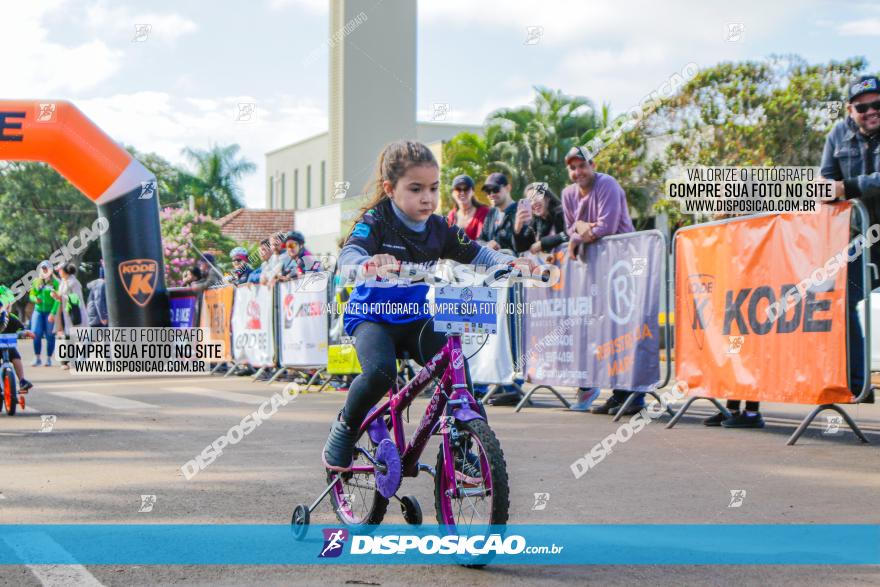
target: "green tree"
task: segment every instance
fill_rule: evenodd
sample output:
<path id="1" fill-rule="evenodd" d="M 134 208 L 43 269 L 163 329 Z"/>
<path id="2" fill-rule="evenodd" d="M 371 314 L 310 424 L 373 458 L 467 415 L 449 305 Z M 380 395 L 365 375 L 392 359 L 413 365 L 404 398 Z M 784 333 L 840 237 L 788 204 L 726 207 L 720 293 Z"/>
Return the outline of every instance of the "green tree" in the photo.
<path id="1" fill-rule="evenodd" d="M 867 63 L 862 57 L 812 66 L 797 56 L 774 56 L 765 61 L 727 62 L 702 70 L 675 95 L 662 101 L 641 127 L 631 132 L 640 132 L 658 145 L 665 144 L 662 163 L 669 169 L 687 166 L 819 166 L 826 133 L 845 113 L 845 109 L 833 107 L 845 103 L 846 82 L 865 70 Z M 669 213 L 673 225 L 680 226 L 695 222 L 695 216 L 681 214 L 676 204 L 660 197 L 655 209 Z"/>
<path id="2" fill-rule="evenodd" d="M 84 228 L 90 228 L 97 217 L 96 206 L 62 176 L 46 164 L 31 162 L 0 162 L 0 208 L 2 215 L 0 226 L 0 279 L 8 285 L 21 277 L 23 267 L 35 268 L 40 261 L 47 258 L 55 251 L 67 245 L 73 236 L 78 235 Z M 71 258 L 71 262 L 78 264 L 85 259 L 94 260 L 100 257 L 99 245 L 96 240 L 81 254 Z"/>
<path id="3" fill-rule="evenodd" d="M 130 146 L 125 146 L 129 153 L 156 176 L 160 202 L 162 206 L 186 207 L 190 196 L 195 196 L 200 181 L 186 170 L 171 163 L 156 153 L 143 153 Z"/>
<path id="4" fill-rule="evenodd" d="M 184 272 L 192 266 L 202 254 L 210 252 L 216 254 L 218 266 L 224 270 L 231 266 L 225 255 L 236 245 L 234 240 L 222 234 L 220 227 L 214 220 L 204 214 L 194 213 L 184 209 L 166 208 L 160 212 L 161 232 L 163 241 L 166 282 L 169 286 L 181 286 Z"/>
<path id="5" fill-rule="evenodd" d="M 243 176 L 256 170 L 256 164 L 239 156 L 240 145 L 234 144 L 225 146 L 214 145 L 208 150 L 185 148 L 183 152 L 195 168 L 194 179 L 186 189 L 191 190 L 195 197 L 196 209 L 215 218 L 221 217 L 244 206 L 242 191 L 238 183 Z"/>
<path id="6" fill-rule="evenodd" d="M 481 191 L 482 184 L 488 174 L 488 151 L 485 138 L 478 134 L 467 132 L 461 132 L 443 144 L 443 168 L 441 174 L 441 209 L 445 211 L 450 210 L 453 205 L 451 197 L 451 184 L 455 177 L 462 174 L 469 175 L 475 182 L 475 190 L 478 200 L 488 203 Z"/>
<path id="7" fill-rule="evenodd" d="M 532 105 L 511 109 L 503 109 L 493 112 L 487 119 L 486 143 L 488 147 L 488 169 L 503 171 L 511 181 L 514 195 L 519 196 L 527 184 L 534 181 L 545 181 L 557 194 L 568 182 L 568 176 L 564 164 L 564 156 L 572 146 L 586 144 L 602 127 L 602 113 L 598 113 L 590 100 L 584 97 L 567 95 L 560 91 L 535 86 L 536 95 Z"/>

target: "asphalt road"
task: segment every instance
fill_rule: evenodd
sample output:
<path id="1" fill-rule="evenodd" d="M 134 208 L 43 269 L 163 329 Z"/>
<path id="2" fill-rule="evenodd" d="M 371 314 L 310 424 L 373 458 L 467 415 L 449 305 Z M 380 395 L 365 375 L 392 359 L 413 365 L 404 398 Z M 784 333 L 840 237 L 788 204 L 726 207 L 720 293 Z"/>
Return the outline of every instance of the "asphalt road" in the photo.
<path id="1" fill-rule="evenodd" d="M 287 523 L 294 505 L 312 499 L 323 487 L 319 453 L 331 420 L 345 398 L 341 392 L 301 395 L 188 482 L 179 467 L 282 387 L 240 377 L 86 378 L 51 368 L 27 368 L 36 388 L 29 396 L 28 409 L 11 418 L 0 416 L 3 475 L 0 481 L 0 524 L 85 523 Z M 874 444 L 862 446 L 848 430 L 826 435 L 824 417 L 792 448 L 784 443 L 808 408 L 773 404 L 764 406 L 769 425 L 761 431 L 705 429 L 696 417 L 686 417 L 673 431 L 653 422 L 579 480 L 574 478 L 569 465 L 618 426 L 607 417 L 567 412 L 547 400 L 544 405 L 515 414 L 509 407 L 488 407 L 490 421 L 504 448 L 511 482 L 511 523 L 537 524 L 694 523 L 880 523 L 880 407 L 871 404 L 848 409 Z M 387 566 L 15 566 L 0 567 L 0 585 L 154 585 L 323 584 L 410 585 L 430 579 L 433 585 L 824 585 L 880 584 L 878 567 L 634 566 L 529 567 L 495 565 L 479 571 L 459 567 Z M 404 481 L 404 493 L 417 495 L 427 519 L 434 520 L 431 479 L 424 476 Z M 336 523 L 330 505 L 323 505 L 312 517 L 313 523 Z M 732 490 L 746 490 L 741 506 L 730 507 Z M 535 493 L 550 493 L 545 509 L 535 509 Z M 404 523 L 398 509 L 390 507 L 386 523 Z M 143 512 L 141 495 L 157 496 L 151 511 Z M 435 439 L 422 459 L 433 464 L 437 448 Z M 412 409 L 414 427 L 426 402 L 418 400 Z M 51 432 L 44 432 L 44 416 L 56 416 Z"/>

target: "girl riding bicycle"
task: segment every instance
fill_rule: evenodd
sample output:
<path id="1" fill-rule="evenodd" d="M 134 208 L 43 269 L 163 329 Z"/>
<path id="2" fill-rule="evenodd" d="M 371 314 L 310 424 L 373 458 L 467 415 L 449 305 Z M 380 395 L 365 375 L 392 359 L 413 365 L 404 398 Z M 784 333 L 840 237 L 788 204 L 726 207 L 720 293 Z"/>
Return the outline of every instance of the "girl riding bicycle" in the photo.
<path id="1" fill-rule="evenodd" d="M 344 407 L 333 424 L 322 454 L 324 467 L 336 471 L 350 470 L 359 427 L 369 412 L 396 382 L 396 360 L 405 351 L 421 364 L 435 355 L 447 341 L 445 335 L 425 327 L 431 316 L 424 310 L 429 285 L 424 284 L 396 285 L 382 278 L 397 271 L 401 263 L 430 264 L 444 258 L 480 266 L 511 264 L 523 270 L 536 267 L 532 261 L 499 253 L 470 240 L 461 228 L 448 225 L 444 218 L 433 213 L 438 204 L 439 166 L 428 146 L 414 141 L 398 141 L 385 147 L 378 160 L 373 197 L 361 210 L 359 219 L 344 242 L 337 264 L 343 268 L 359 267 L 358 280 L 351 296 L 344 320 L 345 334 L 355 337 L 355 348 L 363 371 L 351 384 Z M 370 313 L 371 306 L 404 308 L 413 311 L 406 313 Z"/>

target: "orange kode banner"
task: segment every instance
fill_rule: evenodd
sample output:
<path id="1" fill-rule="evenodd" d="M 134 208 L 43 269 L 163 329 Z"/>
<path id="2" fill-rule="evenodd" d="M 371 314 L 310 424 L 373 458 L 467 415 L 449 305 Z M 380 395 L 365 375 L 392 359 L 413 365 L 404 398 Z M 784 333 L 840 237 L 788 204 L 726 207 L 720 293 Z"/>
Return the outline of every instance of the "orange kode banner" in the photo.
<path id="1" fill-rule="evenodd" d="M 773 321 L 766 310 L 811 275 L 846 248 L 849 241 L 851 208 L 848 204 L 822 205 L 819 213 L 757 216 L 679 230 L 676 236 L 675 313 L 676 379 L 687 384 L 690 395 L 729 399 L 809 404 L 848 403 L 854 399 L 847 386 L 846 353 L 846 257 L 837 270 L 823 282 L 809 289 L 801 300 Z"/>
<path id="2" fill-rule="evenodd" d="M 232 361 L 231 342 L 231 321 L 235 287 L 231 285 L 222 287 L 205 289 L 203 296 L 202 307 L 200 318 L 200 327 L 208 329 L 209 343 L 218 343 L 223 345 L 222 361 Z"/>

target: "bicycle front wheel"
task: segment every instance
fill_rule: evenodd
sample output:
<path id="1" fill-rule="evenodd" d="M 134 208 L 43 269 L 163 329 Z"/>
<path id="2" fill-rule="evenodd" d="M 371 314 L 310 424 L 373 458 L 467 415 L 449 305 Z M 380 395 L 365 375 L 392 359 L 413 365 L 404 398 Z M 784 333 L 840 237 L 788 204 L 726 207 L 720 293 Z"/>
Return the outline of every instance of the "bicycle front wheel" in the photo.
<path id="1" fill-rule="evenodd" d="M 509 505 L 509 485 L 504 456 L 499 442 L 488 424 L 482 420 L 472 420 L 468 422 L 456 422 L 457 439 L 451 434 L 449 440 L 452 457 L 452 466 L 447 470 L 442 442 L 438 454 L 435 479 L 435 506 L 438 523 L 454 533 L 467 534 L 490 525 L 505 525 L 508 519 Z"/>
<path id="2" fill-rule="evenodd" d="M 2 374 L 3 402 L 8 416 L 13 416 L 15 415 L 18 403 L 16 383 L 13 371 L 10 369 L 3 369 Z"/>

